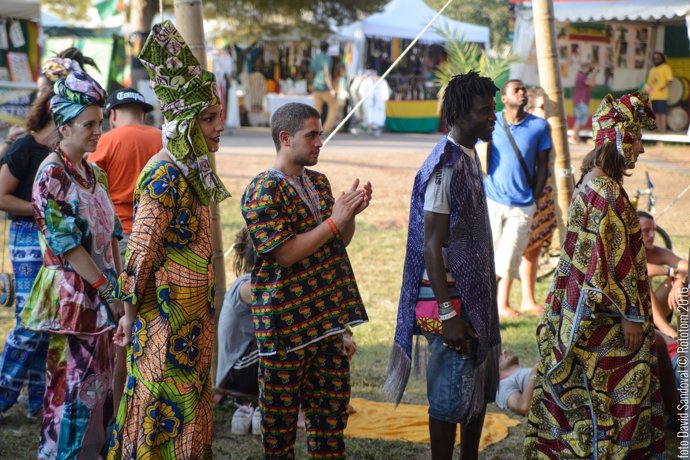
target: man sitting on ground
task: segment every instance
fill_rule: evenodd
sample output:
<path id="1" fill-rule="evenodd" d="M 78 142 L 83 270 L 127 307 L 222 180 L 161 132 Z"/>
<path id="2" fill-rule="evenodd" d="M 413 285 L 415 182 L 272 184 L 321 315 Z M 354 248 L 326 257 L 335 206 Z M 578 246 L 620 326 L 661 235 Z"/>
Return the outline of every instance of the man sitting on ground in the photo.
<path id="1" fill-rule="evenodd" d="M 637 211 L 647 258 L 647 271 L 650 279 L 661 276 L 667 277 L 658 288 L 653 289 L 650 283 L 653 318 L 656 328 L 665 335 L 674 339 L 678 338 L 678 332 L 669 323 L 673 310 L 677 308 L 682 288 L 687 279 L 688 269 L 688 261 L 681 258 L 668 249 L 654 245 L 655 229 L 654 217 L 645 211 Z"/>

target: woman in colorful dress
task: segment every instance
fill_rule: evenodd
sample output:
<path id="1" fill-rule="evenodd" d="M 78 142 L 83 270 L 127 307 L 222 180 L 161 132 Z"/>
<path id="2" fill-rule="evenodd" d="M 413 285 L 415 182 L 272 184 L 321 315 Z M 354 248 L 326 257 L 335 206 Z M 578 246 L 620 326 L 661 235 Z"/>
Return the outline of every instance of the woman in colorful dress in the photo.
<path id="1" fill-rule="evenodd" d="M 540 359 L 523 454 L 523 458 L 663 458 L 664 446 L 663 418 L 657 373 L 657 359 L 652 347 L 654 338 L 645 255 L 638 218 L 622 185 L 623 178 L 635 166 L 638 156 L 644 152 L 641 140 L 641 128 L 654 129 L 654 116 L 646 96 L 634 92 L 616 100 L 610 95 L 603 100 L 593 117 L 595 149 L 583 159 L 582 174 L 569 209 L 567 234 L 561 250 L 561 256 L 537 331 Z"/>
<path id="2" fill-rule="evenodd" d="M 31 200 L 33 183 L 39 166 L 58 143 L 58 134 L 50 112 L 50 100 L 54 94 L 51 86 L 48 91 L 38 95 L 31 107 L 24 127 L 28 134 L 17 139 L 0 161 L 0 209 L 6 211 L 11 221 L 9 239 L 10 254 L 15 278 L 16 305 L 15 309 L 16 325 L 7 337 L 0 362 L 0 413 L 7 411 L 16 402 L 23 384 L 28 383 L 28 415 L 40 416 L 45 388 L 45 366 L 49 335 L 29 330 L 21 326 L 21 313 L 25 305 L 35 278 L 43 262 L 38 237 L 39 231 L 34 217 Z M 67 76 L 73 70 L 80 70 L 77 64 L 69 59 L 55 58 L 45 61 L 43 68 L 43 78 L 52 83 Z"/>
<path id="3" fill-rule="evenodd" d="M 113 300 L 113 289 L 120 266 L 116 240 L 121 230 L 108 194 L 106 174 L 83 159 L 86 152 L 94 151 L 101 134 L 102 108 L 106 94 L 96 81 L 79 70 L 56 82 L 51 103 L 51 112 L 60 137 L 59 145 L 40 166 L 34 183 L 32 199 L 33 209 L 39 229 L 43 261 L 22 317 L 23 327 L 50 334 L 46 371 L 46 386 L 43 404 L 44 414 L 38 453 L 38 459 L 97 458 L 106 454 L 108 432 L 112 423 L 112 382 L 113 348 L 110 335 L 118 309 Z"/>
<path id="4" fill-rule="evenodd" d="M 42 264 L 42 257 L 38 237 L 38 230 L 31 203 L 31 195 L 34 178 L 39 166 L 54 148 L 58 141 L 57 132 L 50 113 L 49 103 L 52 91 L 36 99 L 32 105 L 26 120 L 27 135 L 21 137 L 14 142 L 0 161 L 0 210 L 5 211 L 10 221 L 9 243 L 10 257 L 15 278 L 15 310 L 16 326 L 7 336 L 0 361 L 0 413 L 7 411 L 14 405 L 24 384 L 28 384 L 28 415 L 37 417 L 42 409 L 45 386 L 45 362 L 49 336 L 43 333 L 25 329 L 21 324 L 21 312 L 25 305 L 35 278 Z"/>
<path id="5" fill-rule="evenodd" d="M 218 151 L 223 124 L 220 101 L 213 74 L 202 69 L 179 33 L 168 20 L 155 26 L 141 52 L 140 59 L 149 73 L 165 119 L 163 149 L 151 159 L 140 175 L 134 196 L 135 210 L 132 231 L 126 254 L 125 268 L 119 279 L 117 296 L 125 301 L 125 315 L 120 321 L 114 338 L 117 345 L 127 347 L 127 380 L 112 436 L 108 459 L 133 458 L 198 459 L 211 458 L 212 426 L 212 380 L 210 372 L 215 333 L 213 297 L 214 275 L 212 262 L 210 201 L 219 202 L 230 195 L 211 166 L 208 153 Z"/>

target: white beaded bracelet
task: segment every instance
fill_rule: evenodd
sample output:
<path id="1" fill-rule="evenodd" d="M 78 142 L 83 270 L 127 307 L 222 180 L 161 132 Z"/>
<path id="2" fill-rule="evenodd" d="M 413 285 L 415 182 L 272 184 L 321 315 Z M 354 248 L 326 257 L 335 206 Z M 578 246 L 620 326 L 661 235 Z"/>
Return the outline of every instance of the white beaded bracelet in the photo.
<path id="1" fill-rule="evenodd" d="M 445 314 L 439 314 L 439 320 L 444 321 L 452 318 L 456 316 L 457 316 L 457 312 L 454 310 L 452 310 L 452 311 Z"/>

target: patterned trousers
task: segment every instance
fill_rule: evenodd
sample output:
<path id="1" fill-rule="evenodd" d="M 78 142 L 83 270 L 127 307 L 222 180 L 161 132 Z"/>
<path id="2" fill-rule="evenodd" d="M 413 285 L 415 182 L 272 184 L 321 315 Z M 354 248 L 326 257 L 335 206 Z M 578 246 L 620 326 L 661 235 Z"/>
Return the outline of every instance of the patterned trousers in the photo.
<path id="1" fill-rule="evenodd" d="M 45 378 L 46 356 L 49 338 L 47 334 L 22 328 L 20 317 L 31 290 L 35 278 L 42 263 L 42 257 L 38 239 L 38 229 L 34 221 L 20 220 L 11 222 L 9 237 L 10 258 L 12 262 L 16 289 L 15 328 L 8 334 L 0 361 L 0 413 L 5 412 L 15 403 L 24 384 L 28 382 L 28 414 L 35 414 L 41 409 L 45 387 Z"/>
<path id="2" fill-rule="evenodd" d="M 294 459 L 294 447 L 298 414 L 301 405 L 305 414 L 307 445 L 310 458 L 323 458 L 336 459 L 345 458 L 344 430 L 348 419 L 347 407 L 350 399 L 350 380 L 348 356 L 343 348 L 342 335 L 338 334 L 321 340 L 296 351 L 280 352 L 276 355 L 260 357 L 259 365 L 260 405 L 262 413 L 262 439 L 265 459 Z"/>

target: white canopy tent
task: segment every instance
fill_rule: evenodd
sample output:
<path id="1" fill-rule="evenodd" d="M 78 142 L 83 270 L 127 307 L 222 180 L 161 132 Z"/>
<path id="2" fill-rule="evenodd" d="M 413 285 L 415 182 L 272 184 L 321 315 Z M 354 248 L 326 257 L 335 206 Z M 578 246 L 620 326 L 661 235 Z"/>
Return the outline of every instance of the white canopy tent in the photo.
<path id="1" fill-rule="evenodd" d="M 394 37 L 406 39 L 413 39 L 432 18 L 437 12 L 420 0 L 392 0 L 387 4 L 382 12 L 374 14 L 362 20 L 347 26 L 341 31 L 341 35 L 354 37 L 356 31 L 360 31 L 364 36 L 389 37 Z M 485 46 L 489 46 L 489 28 L 450 19 L 444 16 L 440 16 L 433 25 L 441 29 L 448 30 L 467 41 L 480 43 Z M 428 42 L 441 42 L 446 40 L 434 31 L 433 26 L 419 39 Z"/>
<path id="2" fill-rule="evenodd" d="M 582 1 L 574 2 L 554 1 L 554 13 L 556 21 L 564 21 L 579 22 L 623 20 L 638 21 L 658 21 L 663 19 L 686 18 L 690 10 L 690 2 L 686 0 L 664 0 L 660 2 L 653 0 L 610 0 L 608 1 Z"/>
<path id="3" fill-rule="evenodd" d="M 5 18 L 29 19 L 38 21 L 40 17 L 40 0 L 0 0 L 0 17 Z"/>
<path id="4" fill-rule="evenodd" d="M 348 66 L 348 74 L 352 75 L 363 68 L 364 41 L 366 37 L 372 37 L 414 39 L 429 21 L 438 13 L 421 0 L 391 0 L 382 11 L 366 18 L 341 28 L 336 34 L 338 38 L 353 41 L 353 57 L 351 62 Z M 488 48 L 490 43 L 490 32 L 488 27 L 466 23 L 450 19 L 441 15 L 428 30 L 420 37 L 420 41 L 430 43 L 437 43 L 445 41 L 444 37 L 435 32 L 435 28 L 448 31 L 465 41 L 480 43 L 484 48 Z"/>
<path id="5" fill-rule="evenodd" d="M 554 17 L 560 23 L 587 22 L 599 22 L 609 24 L 613 22 L 630 24 L 641 23 L 654 24 L 656 31 L 656 48 L 663 45 L 664 24 L 685 22 L 690 34 L 690 1 L 686 0 L 630 0 L 598 0 L 580 1 L 554 0 Z M 534 42 L 534 27 L 531 7 L 519 11 L 516 18 L 513 46 L 513 52 L 525 59 L 522 63 L 511 65 L 511 78 L 518 78 L 530 85 L 539 85 L 536 61 L 532 63 L 529 57 L 533 52 Z M 610 82 L 611 90 L 621 90 L 636 88 L 643 81 L 647 72 L 647 67 L 639 69 L 628 69 L 616 73 L 615 79 Z M 567 87 L 571 85 L 573 81 L 564 81 Z M 598 78 L 603 82 L 604 75 L 600 74 Z M 569 80 L 574 80 L 572 74 Z"/>

